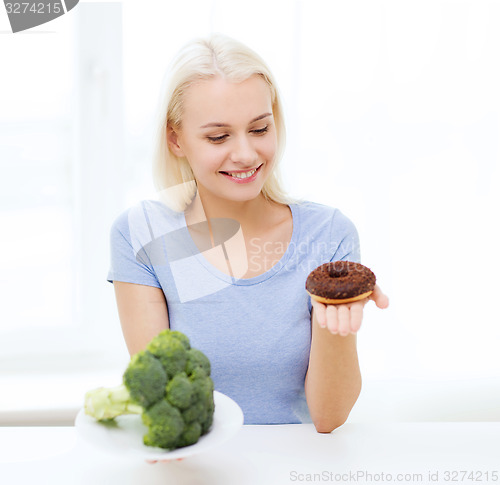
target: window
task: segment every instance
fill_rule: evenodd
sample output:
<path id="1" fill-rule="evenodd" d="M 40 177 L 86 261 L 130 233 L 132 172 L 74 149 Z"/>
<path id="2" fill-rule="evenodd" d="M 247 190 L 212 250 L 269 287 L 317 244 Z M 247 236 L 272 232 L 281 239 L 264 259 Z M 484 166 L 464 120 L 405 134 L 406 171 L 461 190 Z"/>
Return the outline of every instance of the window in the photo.
<path id="1" fill-rule="evenodd" d="M 0 181 L 0 224 L 2 228 L 0 259 L 0 291 L 2 295 L 0 335 L 0 353 L 13 370 L 27 356 L 44 356 L 47 365 L 59 365 L 61 355 L 67 363 L 73 358 L 91 357 L 94 363 L 114 351 L 121 356 L 124 348 L 114 305 L 112 286 L 105 281 L 108 264 L 109 230 L 112 221 L 122 206 L 118 169 L 123 157 L 121 4 L 84 4 L 37 32 L 2 36 L 2 73 L 0 85 L 0 165 L 3 175 Z M 33 361 L 33 368 L 40 369 L 40 362 Z"/>

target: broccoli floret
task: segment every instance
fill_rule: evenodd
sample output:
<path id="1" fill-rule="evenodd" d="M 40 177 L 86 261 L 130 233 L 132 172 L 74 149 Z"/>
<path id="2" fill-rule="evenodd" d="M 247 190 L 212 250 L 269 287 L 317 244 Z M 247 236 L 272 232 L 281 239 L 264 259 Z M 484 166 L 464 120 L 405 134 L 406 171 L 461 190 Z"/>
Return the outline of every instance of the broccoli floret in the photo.
<path id="1" fill-rule="evenodd" d="M 202 434 L 204 434 L 209 430 L 213 420 L 214 405 L 213 398 L 213 392 L 214 388 L 212 380 L 201 367 L 197 367 L 189 377 L 193 387 L 193 395 L 191 405 L 182 412 L 183 418 L 186 423 L 193 423 L 198 422 L 201 426 Z"/>
<path id="2" fill-rule="evenodd" d="M 187 446 L 193 444 L 197 442 L 202 433 L 202 427 L 199 422 L 194 422 L 185 425 L 184 430 L 182 434 L 179 438 L 179 442 L 182 443 L 181 446 Z"/>
<path id="3" fill-rule="evenodd" d="M 147 408 L 164 397 L 166 392 L 165 388 L 168 379 L 165 371 L 160 361 L 148 351 L 141 351 L 132 357 L 130 363 L 123 376 L 124 384 L 129 391 L 131 400 L 140 405 Z"/>
<path id="4" fill-rule="evenodd" d="M 164 334 L 168 334 L 170 338 L 174 337 L 175 338 L 181 342 L 184 346 L 187 351 L 191 348 L 190 343 L 190 342 L 187 336 L 181 332 L 177 331 L 163 330 L 165 331 L 160 332 L 160 336 Z"/>
<path id="5" fill-rule="evenodd" d="M 196 403 L 201 403 L 201 409 L 197 420 L 201 425 L 203 434 L 207 432 L 212 424 L 214 408 L 213 395 L 214 387 L 212 379 L 207 375 L 203 369 L 197 368 L 190 377 L 194 387 L 194 396 L 193 401 Z"/>
<path id="6" fill-rule="evenodd" d="M 164 368 L 167 373 L 169 379 L 185 369 L 188 355 L 185 341 L 178 336 L 167 330 L 163 331 L 148 344 L 147 349 L 149 352 L 159 359 Z"/>
<path id="7" fill-rule="evenodd" d="M 167 400 L 173 405 L 182 410 L 190 406 L 195 390 L 192 381 L 187 377 L 186 373 L 183 372 L 178 374 L 171 379 L 166 387 Z"/>
<path id="8" fill-rule="evenodd" d="M 208 358 L 204 353 L 197 349 L 192 348 L 187 352 L 186 373 L 190 376 L 196 367 L 201 367 L 205 372 L 209 377 L 211 372 L 211 367 L 210 362 Z"/>
<path id="9" fill-rule="evenodd" d="M 100 388 L 88 392 L 85 397 L 85 412 L 99 421 L 108 421 L 125 414 L 140 414 L 149 431 L 143 437 L 145 445 L 168 449 L 172 449 L 196 443 L 200 437 L 208 432 L 212 423 L 214 410 L 213 391 L 213 382 L 210 376 L 210 361 L 201 351 L 191 348 L 188 338 L 179 331 L 164 330 L 148 344 L 147 349 L 134 355 L 123 375 L 123 385 L 112 388 Z"/>
<path id="10" fill-rule="evenodd" d="M 148 428 L 148 432 L 143 439 L 145 445 L 169 449 L 178 447 L 179 438 L 183 432 L 185 425 L 179 410 L 163 399 L 150 408 L 144 411 L 142 415 L 142 421 Z"/>

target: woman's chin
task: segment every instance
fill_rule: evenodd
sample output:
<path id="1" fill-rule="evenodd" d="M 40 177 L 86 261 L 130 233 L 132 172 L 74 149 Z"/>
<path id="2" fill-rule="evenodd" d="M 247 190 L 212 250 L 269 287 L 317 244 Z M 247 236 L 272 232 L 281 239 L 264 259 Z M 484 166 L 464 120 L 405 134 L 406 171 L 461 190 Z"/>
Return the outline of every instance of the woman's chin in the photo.
<path id="1" fill-rule="evenodd" d="M 249 184 L 238 184 L 231 181 L 224 180 L 222 184 L 217 184 L 216 188 L 213 184 L 212 189 L 209 189 L 205 186 L 200 187 L 198 182 L 198 190 L 202 198 L 207 202 L 208 202 L 207 198 L 223 200 L 224 202 L 231 203 L 231 202 L 238 203 L 248 202 L 258 198 L 262 193 L 263 184 L 253 182 Z"/>

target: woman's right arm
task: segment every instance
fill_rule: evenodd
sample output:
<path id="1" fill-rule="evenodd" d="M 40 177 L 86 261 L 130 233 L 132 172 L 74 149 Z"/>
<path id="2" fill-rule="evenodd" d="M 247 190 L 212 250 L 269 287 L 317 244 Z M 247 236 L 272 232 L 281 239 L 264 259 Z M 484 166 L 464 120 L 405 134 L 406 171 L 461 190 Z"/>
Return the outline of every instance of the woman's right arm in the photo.
<path id="1" fill-rule="evenodd" d="M 115 281 L 113 282 L 121 327 L 129 353 L 132 355 L 145 348 L 149 341 L 161 331 L 165 329 L 169 328 L 167 305 L 162 289 L 155 287 L 137 284 Z"/>

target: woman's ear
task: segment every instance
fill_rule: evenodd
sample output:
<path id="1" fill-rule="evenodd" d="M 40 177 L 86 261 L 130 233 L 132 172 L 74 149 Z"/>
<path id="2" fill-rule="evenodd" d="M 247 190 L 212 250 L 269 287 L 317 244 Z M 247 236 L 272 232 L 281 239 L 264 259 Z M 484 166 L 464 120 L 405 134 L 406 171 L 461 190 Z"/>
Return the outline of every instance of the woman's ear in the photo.
<path id="1" fill-rule="evenodd" d="M 175 156 L 180 157 L 185 157 L 184 153 L 180 145 L 179 146 L 178 134 L 171 125 L 167 125 L 166 130 L 167 142 L 169 148 Z"/>

